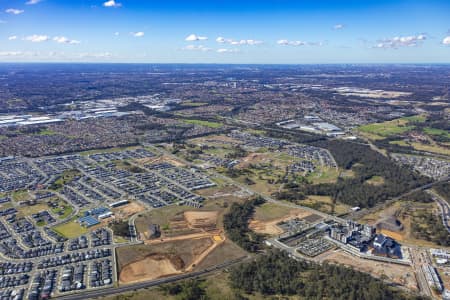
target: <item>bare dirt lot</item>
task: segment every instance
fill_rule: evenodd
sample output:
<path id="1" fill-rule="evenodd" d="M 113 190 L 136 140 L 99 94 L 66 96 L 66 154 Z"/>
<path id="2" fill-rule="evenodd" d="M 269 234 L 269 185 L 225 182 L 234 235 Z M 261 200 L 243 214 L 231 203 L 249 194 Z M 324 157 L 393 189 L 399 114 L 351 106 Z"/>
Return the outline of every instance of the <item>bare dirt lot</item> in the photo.
<path id="1" fill-rule="evenodd" d="M 413 290 L 418 290 L 417 284 L 413 270 L 411 267 L 391 264 L 359 258 L 349 254 L 341 250 L 329 251 L 316 257 L 316 260 L 332 262 L 348 266 L 360 271 L 368 273 L 378 278 L 384 277 L 386 276 L 389 280 L 402 285 Z"/>
<path id="2" fill-rule="evenodd" d="M 144 211 L 146 208 L 144 206 L 137 202 L 132 202 L 128 204 L 123 206 L 121 206 L 113 209 L 114 214 L 117 219 L 126 219 L 135 214 Z"/>
<path id="3" fill-rule="evenodd" d="M 154 279 L 180 273 L 191 271 L 215 249 L 219 245 L 224 241 L 217 241 L 210 237 L 201 237 L 199 238 L 192 238 L 181 240 L 164 241 L 149 245 L 138 245 L 122 247 L 117 249 L 117 253 L 119 270 L 119 283 L 128 283 Z"/>
<path id="4" fill-rule="evenodd" d="M 184 213 L 184 217 L 188 223 L 190 227 L 195 228 L 200 228 L 205 230 L 209 230 L 214 229 L 216 228 L 218 213 L 218 211 L 187 211 L 185 212 Z"/>
<path id="5" fill-rule="evenodd" d="M 181 273 L 180 266 L 176 264 L 176 259 L 171 259 L 170 255 L 150 255 L 145 258 L 141 260 L 131 263 L 127 265 L 121 270 L 119 280 L 122 283 L 128 283 L 156 279 L 161 277 L 173 275 Z"/>
<path id="6" fill-rule="evenodd" d="M 256 219 L 252 219 L 249 224 L 249 228 L 257 233 L 263 234 L 276 235 L 283 233 L 283 231 L 277 224 L 281 222 L 296 218 L 302 219 L 307 218 L 312 215 L 312 213 L 301 209 L 291 209 L 285 216 L 273 219 L 268 221 L 264 221 Z"/>

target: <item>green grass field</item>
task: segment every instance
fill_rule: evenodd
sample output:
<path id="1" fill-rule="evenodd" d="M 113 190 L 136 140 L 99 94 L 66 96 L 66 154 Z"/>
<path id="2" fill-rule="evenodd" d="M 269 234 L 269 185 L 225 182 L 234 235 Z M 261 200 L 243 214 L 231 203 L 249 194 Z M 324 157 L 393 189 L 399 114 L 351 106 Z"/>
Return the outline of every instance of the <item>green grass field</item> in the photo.
<path id="1" fill-rule="evenodd" d="M 428 127 L 424 128 L 424 130 L 426 134 L 437 136 L 444 136 L 448 138 L 450 138 L 450 134 L 449 132 L 445 130 L 439 129 Z"/>
<path id="2" fill-rule="evenodd" d="M 185 123 L 197 125 L 203 126 L 211 128 L 219 128 L 223 126 L 223 124 L 216 122 L 207 121 L 192 119 L 188 120 L 184 120 Z"/>
<path id="3" fill-rule="evenodd" d="M 378 139 L 378 137 L 388 137 L 394 135 L 398 135 L 412 130 L 416 127 L 411 123 L 420 123 L 426 121 L 426 116 L 422 115 L 417 115 L 415 116 L 405 117 L 384 122 L 380 123 L 369 124 L 358 127 L 358 131 L 362 133 L 368 134 L 367 137 L 371 139 Z M 373 135 L 372 137 L 369 135 Z"/>
<path id="4" fill-rule="evenodd" d="M 276 203 L 264 203 L 264 204 L 257 207 L 256 207 L 254 216 L 255 220 L 262 221 L 268 221 L 280 218 L 285 216 L 289 214 L 289 212 L 293 209 L 290 207 L 285 206 L 274 204 Z"/>
<path id="5" fill-rule="evenodd" d="M 401 123 L 396 124 L 395 122 L 391 121 L 387 122 L 370 124 L 361 126 L 358 129 L 358 130 L 366 133 L 373 134 L 380 136 L 387 137 L 393 135 L 401 134 L 411 130 L 415 128 L 415 126 L 412 126 L 400 125 Z"/>
<path id="6" fill-rule="evenodd" d="M 51 228 L 56 232 L 67 238 L 74 238 L 86 233 L 87 233 L 88 229 L 84 227 L 79 224 L 74 220 L 67 223 L 55 226 L 55 227 Z"/>

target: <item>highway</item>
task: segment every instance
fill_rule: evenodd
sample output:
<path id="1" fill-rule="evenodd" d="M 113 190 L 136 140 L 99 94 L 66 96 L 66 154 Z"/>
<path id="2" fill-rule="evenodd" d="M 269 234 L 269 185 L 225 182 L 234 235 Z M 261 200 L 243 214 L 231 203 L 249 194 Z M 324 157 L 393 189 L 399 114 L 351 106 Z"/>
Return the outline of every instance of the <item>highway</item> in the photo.
<path id="1" fill-rule="evenodd" d="M 251 258 L 251 256 L 245 256 L 238 259 L 232 260 L 201 271 L 178 275 L 166 278 L 126 285 L 118 287 L 112 288 L 85 291 L 82 293 L 58 297 L 53 298 L 55 299 L 64 300 L 82 300 L 99 297 L 128 292 L 139 289 L 147 288 L 169 283 L 175 282 L 181 280 L 203 276 L 208 275 L 231 266 L 242 262 Z"/>

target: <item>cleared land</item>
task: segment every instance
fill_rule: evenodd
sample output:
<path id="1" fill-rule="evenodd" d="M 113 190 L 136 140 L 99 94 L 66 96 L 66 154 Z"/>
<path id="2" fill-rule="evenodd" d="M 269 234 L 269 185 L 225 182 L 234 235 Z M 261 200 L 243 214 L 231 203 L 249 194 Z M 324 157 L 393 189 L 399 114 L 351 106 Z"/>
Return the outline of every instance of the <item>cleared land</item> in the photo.
<path id="1" fill-rule="evenodd" d="M 359 258 L 349 254 L 341 250 L 337 250 L 335 251 L 329 251 L 317 257 L 318 260 L 323 261 L 346 265 L 355 269 L 372 275 L 379 278 L 387 277 L 388 280 L 402 285 L 412 290 L 418 291 L 418 288 L 413 269 L 408 266 L 395 265 L 395 268 L 391 264 Z"/>
<path id="2" fill-rule="evenodd" d="M 143 211 L 147 208 L 141 204 L 137 202 L 130 202 L 132 203 L 115 208 L 112 209 L 113 213 L 114 212 L 116 220 L 117 219 L 126 219 L 135 214 Z"/>
<path id="3" fill-rule="evenodd" d="M 274 235 L 278 235 L 284 232 L 277 224 L 281 222 L 296 218 L 302 219 L 313 215 L 311 212 L 300 209 L 295 209 L 289 208 L 289 210 L 286 210 L 279 208 L 283 206 L 278 206 L 274 203 L 273 205 L 262 209 L 262 211 L 258 212 L 259 207 L 257 208 L 253 217 L 249 223 L 249 228 L 257 233 L 263 234 Z M 275 214 L 273 218 L 268 217 L 270 211 L 274 211 Z M 263 217 L 260 219 L 258 218 Z"/>
<path id="4" fill-rule="evenodd" d="M 380 176 L 374 176 L 369 179 L 365 181 L 367 182 L 366 183 L 377 186 L 385 184 L 384 183 L 384 178 Z"/>
<path id="5" fill-rule="evenodd" d="M 119 279 L 120 283 L 128 283 L 149 280 L 184 272 L 192 271 L 220 242 L 215 241 L 209 237 L 191 238 L 180 240 L 165 241 L 157 244 L 147 245 L 139 245 L 122 247 L 117 249 L 117 254 L 119 270 Z"/>

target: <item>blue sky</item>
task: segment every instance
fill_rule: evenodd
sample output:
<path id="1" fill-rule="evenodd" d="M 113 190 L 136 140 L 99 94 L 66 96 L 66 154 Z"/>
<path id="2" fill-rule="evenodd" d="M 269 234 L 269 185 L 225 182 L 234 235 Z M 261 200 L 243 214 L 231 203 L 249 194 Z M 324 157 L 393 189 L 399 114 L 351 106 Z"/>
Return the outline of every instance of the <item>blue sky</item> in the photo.
<path id="1" fill-rule="evenodd" d="M 450 63 L 450 0 L 401 1 L 391 0 L 328 1 L 278 0 L 241 1 L 223 0 L 195 1 L 152 0 L 0 0 L 0 61 L 73 62 L 214 63 L 420 63 L 435 62 Z"/>

